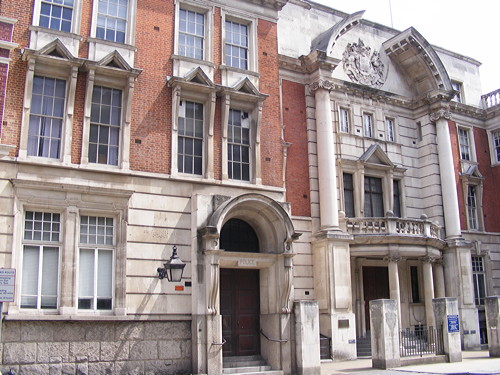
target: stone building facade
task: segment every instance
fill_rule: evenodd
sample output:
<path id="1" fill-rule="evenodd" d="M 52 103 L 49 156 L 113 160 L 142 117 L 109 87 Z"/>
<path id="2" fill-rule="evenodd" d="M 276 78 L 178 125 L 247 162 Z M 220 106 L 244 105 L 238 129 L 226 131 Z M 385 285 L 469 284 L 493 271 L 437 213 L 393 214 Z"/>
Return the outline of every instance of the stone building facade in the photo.
<path id="1" fill-rule="evenodd" d="M 16 269 L 15 301 L 4 304 L 2 332 L 2 370 L 12 368 L 16 373 L 67 374 L 219 374 L 232 356 L 257 355 L 268 374 L 318 373 L 320 336 L 326 338 L 333 360 L 355 359 L 357 339 L 369 333 L 368 301 L 388 297 L 398 301 L 400 327 L 433 326 L 432 298 L 458 296 L 464 349 L 477 348 L 481 341 L 481 298 L 495 293 L 498 246 L 495 193 L 498 119 L 494 93 L 481 98 L 477 61 L 433 46 L 413 27 L 402 32 L 364 20 L 362 11 L 350 15 L 304 0 L 227 1 L 155 0 L 29 0 L 0 3 L 0 75 L 3 111 L 0 147 L 1 267 Z M 174 245 L 186 266 L 181 282 L 159 280 L 157 270 L 171 256 Z"/>

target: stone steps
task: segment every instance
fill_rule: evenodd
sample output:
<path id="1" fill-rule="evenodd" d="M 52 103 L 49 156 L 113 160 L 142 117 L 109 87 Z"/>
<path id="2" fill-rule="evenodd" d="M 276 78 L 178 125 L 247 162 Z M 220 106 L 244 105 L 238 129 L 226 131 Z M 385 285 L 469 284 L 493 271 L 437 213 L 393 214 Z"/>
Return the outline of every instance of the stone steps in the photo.
<path id="1" fill-rule="evenodd" d="M 223 360 L 223 374 L 228 375 L 283 375 L 283 371 L 279 370 L 271 370 L 271 366 L 267 365 L 261 356 L 241 356 L 237 357 L 225 357 Z"/>
<path id="2" fill-rule="evenodd" d="M 370 357 L 372 356 L 371 347 L 371 337 L 372 336 L 368 335 L 366 336 L 357 338 L 356 342 L 357 356 L 358 358 L 363 357 Z"/>

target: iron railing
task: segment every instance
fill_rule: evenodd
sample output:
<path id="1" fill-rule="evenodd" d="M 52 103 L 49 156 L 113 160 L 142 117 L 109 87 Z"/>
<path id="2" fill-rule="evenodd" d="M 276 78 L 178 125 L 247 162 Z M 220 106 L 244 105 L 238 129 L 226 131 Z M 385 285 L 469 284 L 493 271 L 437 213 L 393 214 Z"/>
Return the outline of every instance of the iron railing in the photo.
<path id="1" fill-rule="evenodd" d="M 400 331 L 400 357 L 420 356 L 432 354 L 437 355 L 444 354 L 444 348 L 442 336 L 442 330 L 432 327 L 420 326 L 416 326 L 413 328 L 407 328 Z"/>

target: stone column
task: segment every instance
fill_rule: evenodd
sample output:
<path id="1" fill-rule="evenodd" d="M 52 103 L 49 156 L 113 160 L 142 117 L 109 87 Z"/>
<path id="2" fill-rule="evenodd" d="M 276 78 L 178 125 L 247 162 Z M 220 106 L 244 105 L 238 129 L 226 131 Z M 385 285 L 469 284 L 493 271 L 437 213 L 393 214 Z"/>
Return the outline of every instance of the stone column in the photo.
<path id="1" fill-rule="evenodd" d="M 393 300 L 382 299 L 370 301 L 371 342 L 372 352 L 372 367 L 382 369 L 400 366 L 400 355 L 399 348 L 400 344 L 399 335 L 399 331 L 397 321 L 397 303 Z"/>
<path id="2" fill-rule="evenodd" d="M 441 328 L 442 332 L 444 351 L 448 358 L 448 362 L 461 362 L 462 360 L 460 328 L 458 303 L 456 298 L 439 298 L 433 300 L 435 320 L 436 320 L 436 327 Z"/>
<path id="3" fill-rule="evenodd" d="M 318 80 L 312 84 L 311 90 L 315 95 L 315 101 L 316 109 L 315 113 L 316 121 L 317 143 L 317 155 L 320 203 L 320 213 L 321 229 L 339 228 L 338 205 L 337 192 L 335 147 L 333 129 L 332 111 L 330 99 L 331 82 L 324 80 Z"/>
<path id="4" fill-rule="evenodd" d="M 437 298 L 442 298 L 446 297 L 445 288 L 445 282 L 443 268 L 443 260 L 444 259 L 440 258 L 435 260 L 434 264 L 433 273 L 434 278 L 435 296 Z"/>
<path id="5" fill-rule="evenodd" d="M 398 263 L 401 259 L 399 255 L 390 255 L 384 258 L 384 259 L 388 264 L 389 281 L 390 297 L 391 300 L 395 300 L 397 305 L 398 323 L 398 328 L 402 327 L 401 326 L 401 300 L 400 291 L 399 276 Z"/>
<path id="6" fill-rule="evenodd" d="M 441 109 L 430 115 L 431 121 L 436 122 L 437 142 L 440 175 L 445 222 L 446 238 L 457 238 L 461 237 L 461 233 L 459 213 L 457 189 L 455 176 L 455 172 L 448 122 L 451 118 L 451 113 L 446 109 Z"/>
<path id="7" fill-rule="evenodd" d="M 433 258 L 427 256 L 423 258 L 422 257 L 423 269 L 424 295 L 424 299 L 426 316 L 426 323 L 427 327 L 435 327 L 434 311 L 433 308 L 434 288 L 432 268 Z"/>
<path id="8" fill-rule="evenodd" d="M 319 311 L 317 301 L 296 301 L 294 304 L 296 340 L 295 341 L 296 351 L 297 371 L 298 375 L 321 375 L 320 356 L 320 348 Z"/>
<path id="9" fill-rule="evenodd" d="M 488 343 L 489 353 L 490 357 L 500 357 L 500 302 L 500 296 L 492 296 L 486 298 L 485 308 L 486 314 L 487 329 Z"/>

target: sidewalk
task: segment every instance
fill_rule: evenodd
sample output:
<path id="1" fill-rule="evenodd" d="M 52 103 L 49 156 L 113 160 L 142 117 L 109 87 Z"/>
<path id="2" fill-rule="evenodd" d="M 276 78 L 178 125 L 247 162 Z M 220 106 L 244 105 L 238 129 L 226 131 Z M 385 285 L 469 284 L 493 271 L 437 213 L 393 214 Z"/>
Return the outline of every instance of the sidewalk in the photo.
<path id="1" fill-rule="evenodd" d="M 368 375 L 370 374 L 402 375 L 417 374 L 447 374 L 451 375 L 466 374 L 500 374 L 500 358 L 490 358 L 487 350 L 485 351 L 462 351 L 462 362 L 419 365 L 406 366 L 385 370 L 371 369 L 371 358 L 340 362 L 322 362 L 321 367 L 321 375 L 344 374 Z"/>

